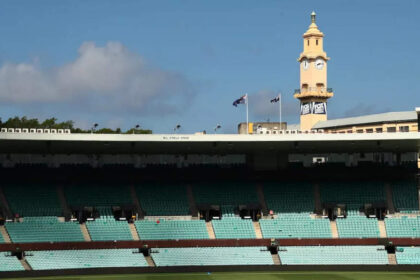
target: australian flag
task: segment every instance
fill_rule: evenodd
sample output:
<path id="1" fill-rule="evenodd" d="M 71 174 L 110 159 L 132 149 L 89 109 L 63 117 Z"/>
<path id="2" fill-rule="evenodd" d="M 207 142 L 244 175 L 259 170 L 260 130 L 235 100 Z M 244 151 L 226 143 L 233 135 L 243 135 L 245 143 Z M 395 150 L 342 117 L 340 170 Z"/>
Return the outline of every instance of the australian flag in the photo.
<path id="1" fill-rule="evenodd" d="M 238 104 L 245 104 L 247 99 L 247 95 L 245 95 L 241 97 L 233 102 L 233 106 L 237 107 Z"/>
<path id="2" fill-rule="evenodd" d="M 270 100 L 271 103 L 275 103 L 280 101 L 280 96 L 278 96 L 275 98 Z"/>

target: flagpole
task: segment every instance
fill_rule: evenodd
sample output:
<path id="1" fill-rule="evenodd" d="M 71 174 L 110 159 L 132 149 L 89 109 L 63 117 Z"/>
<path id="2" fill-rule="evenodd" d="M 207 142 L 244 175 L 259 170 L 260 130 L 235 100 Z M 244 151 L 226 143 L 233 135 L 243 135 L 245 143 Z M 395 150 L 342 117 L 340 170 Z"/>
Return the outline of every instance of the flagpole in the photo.
<path id="1" fill-rule="evenodd" d="M 281 104 L 282 102 L 281 97 L 281 93 L 279 93 L 279 119 L 280 123 L 279 126 L 280 130 L 282 129 L 281 125 L 282 121 L 282 114 L 281 110 L 282 108 Z"/>
<path id="2" fill-rule="evenodd" d="M 249 134 L 249 127 L 248 112 L 248 96 L 246 92 L 246 96 L 246 115 L 247 129 L 246 127 L 247 131 L 247 134 Z"/>

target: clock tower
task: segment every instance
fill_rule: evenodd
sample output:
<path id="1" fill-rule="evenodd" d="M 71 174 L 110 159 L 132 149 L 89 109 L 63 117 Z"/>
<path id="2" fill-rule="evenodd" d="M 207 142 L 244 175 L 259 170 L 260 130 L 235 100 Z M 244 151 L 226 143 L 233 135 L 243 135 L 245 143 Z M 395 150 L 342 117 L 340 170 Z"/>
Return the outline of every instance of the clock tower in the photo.
<path id="1" fill-rule="evenodd" d="M 308 29 L 303 35 L 303 50 L 298 59 L 300 66 L 300 88 L 295 91 L 294 97 L 300 100 L 300 130 L 310 130 L 317 122 L 327 120 L 327 100 L 333 96 L 332 88 L 327 88 L 327 62 L 329 59 L 323 49 L 323 39 L 324 35 L 318 28 L 316 24 L 316 16 L 315 12 L 312 12 L 311 17 L 311 23 Z"/>

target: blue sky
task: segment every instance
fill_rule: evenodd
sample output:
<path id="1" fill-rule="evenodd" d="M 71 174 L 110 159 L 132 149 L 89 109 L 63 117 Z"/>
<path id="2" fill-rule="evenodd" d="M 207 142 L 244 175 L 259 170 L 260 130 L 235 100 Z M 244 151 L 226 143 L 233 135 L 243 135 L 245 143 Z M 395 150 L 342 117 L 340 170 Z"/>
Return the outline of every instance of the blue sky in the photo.
<path id="1" fill-rule="evenodd" d="M 420 105 L 420 58 L 418 54 L 420 43 L 419 20 L 420 1 L 249 1 L 245 0 L 229 1 L 57 1 L 1 0 L 0 8 L 0 115 L 3 119 L 16 115 L 43 118 L 55 116 L 62 120 L 74 119 L 77 125 L 87 128 L 96 121 L 100 126 L 129 128 L 137 124 L 159 133 L 171 132 L 176 123 L 182 124 L 182 132 L 209 131 L 219 122 L 222 126 L 222 132 L 235 134 L 237 123 L 245 120 L 245 106 L 233 107 L 232 102 L 246 92 L 250 97 L 250 121 L 278 120 L 278 107 L 269 103 L 279 90 L 283 93 L 283 120 L 296 124 L 299 119 L 298 101 L 293 99 L 293 90 L 299 87 L 299 67 L 297 58 L 302 50 L 302 35 L 308 27 L 312 10 L 316 10 L 318 27 L 325 34 L 324 47 L 330 59 L 328 66 L 328 86 L 334 89 L 335 95 L 328 104 L 329 119 L 380 112 L 411 110 Z"/>

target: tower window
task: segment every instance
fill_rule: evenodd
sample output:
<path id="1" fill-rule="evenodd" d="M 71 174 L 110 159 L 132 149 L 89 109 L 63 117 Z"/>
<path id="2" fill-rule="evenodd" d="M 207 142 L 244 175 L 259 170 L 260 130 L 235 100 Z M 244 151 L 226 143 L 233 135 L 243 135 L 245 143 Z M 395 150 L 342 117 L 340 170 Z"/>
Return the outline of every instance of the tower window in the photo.
<path id="1" fill-rule="evenodd" d="M 309 38 L 307 41 L 307 45 L 309 46 Z"/>
<path id="2" fill-rule="evenodd" d="M 316 45 L 318 45 L 318 38 L 316 41 Z"/>

